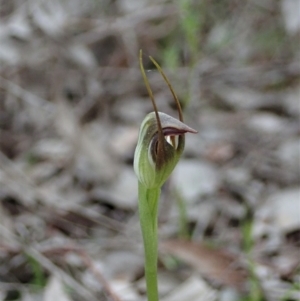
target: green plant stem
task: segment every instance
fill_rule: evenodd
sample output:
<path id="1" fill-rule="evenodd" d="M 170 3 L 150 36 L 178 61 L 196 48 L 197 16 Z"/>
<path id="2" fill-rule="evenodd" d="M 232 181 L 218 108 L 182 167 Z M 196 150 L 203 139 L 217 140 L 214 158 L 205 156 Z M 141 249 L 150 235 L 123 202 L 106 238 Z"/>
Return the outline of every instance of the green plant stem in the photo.
<path id="1" fill-rule="evenodd" d="M 155 188 L 147 189 L 143 184 L 139 182 L 138 188 L 139 200 L 139 209 L 140 221 L 144 245 L 145 255 L 145 272 L 147 289 L 147 293 L 148 301 L 159 301 L 158 295 L 157 274 L 158 245 L 157 230 L 158 202 L 160 195 L 160 188 Z"/>

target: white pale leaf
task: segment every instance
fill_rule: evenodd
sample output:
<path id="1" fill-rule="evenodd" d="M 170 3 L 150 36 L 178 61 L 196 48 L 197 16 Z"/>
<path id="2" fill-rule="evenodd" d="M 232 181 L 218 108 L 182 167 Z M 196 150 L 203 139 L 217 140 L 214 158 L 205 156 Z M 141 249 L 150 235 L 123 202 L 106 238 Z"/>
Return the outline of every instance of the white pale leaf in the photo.
<path id="1" fill-rule="evenodd" d="M 44 299 L 44 301 L 71 301 L 71 299 L 69 298 L 64 290 L 62 280 L 57 277 L 52 277 L 49 281 L 45 290 Z"/>

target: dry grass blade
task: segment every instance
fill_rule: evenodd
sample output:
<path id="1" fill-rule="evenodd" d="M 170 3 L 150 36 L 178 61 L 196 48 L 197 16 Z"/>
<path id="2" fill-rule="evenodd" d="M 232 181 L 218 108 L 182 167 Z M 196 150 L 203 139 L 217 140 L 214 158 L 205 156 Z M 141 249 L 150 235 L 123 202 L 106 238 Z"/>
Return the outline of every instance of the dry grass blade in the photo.
<path id="1" fill-rule="evenodd" d="M 245 290 L 246 278 L 245 270 L 237 269 L 240 267 L 237 258 L 223 250 L 209 248 L 203 244 L 180 240 L 172 240 L 163 243 L 161 246 L 163 251 L 175 256 L 194 267 L 205 277 L 219 284 L 229 286 L 241 291 Z"/>

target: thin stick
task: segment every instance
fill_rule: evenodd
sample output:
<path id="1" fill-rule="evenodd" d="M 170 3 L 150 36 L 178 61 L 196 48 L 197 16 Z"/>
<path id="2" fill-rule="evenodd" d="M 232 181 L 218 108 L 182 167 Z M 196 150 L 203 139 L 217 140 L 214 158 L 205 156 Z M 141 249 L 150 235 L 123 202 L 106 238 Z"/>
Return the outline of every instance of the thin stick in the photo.
<path id="1" fill-rule="evenodd" d="M 91 259 L 85 252 L 80 252 L 80 254 L 87 267 L 89 268 L 97 279 L 103 286 L 108 296 L 110 296 L 113 301 L 122 301 L 115 293 L 112 289 L 108 282 L 99 270 L 96 268 Z"/>

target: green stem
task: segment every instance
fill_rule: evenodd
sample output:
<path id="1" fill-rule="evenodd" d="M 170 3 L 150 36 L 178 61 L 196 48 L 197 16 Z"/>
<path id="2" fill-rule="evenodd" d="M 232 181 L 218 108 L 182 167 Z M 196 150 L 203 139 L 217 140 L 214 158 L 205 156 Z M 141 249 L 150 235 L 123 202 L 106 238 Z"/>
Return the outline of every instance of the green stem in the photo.
<path id="1" fill-rule="evenodd" d="M 157 235 L 157 224 L 158 206 L 158 202 L 160 194 L 160 188 L 155 188 L 147 189 L 144 185 L 139 182 L 139 209 L 140 221 L 144 245 L 145 259 L 145 271 L 147 290 L 148 301 L 158 301 L 157 269 L 158 250 Z"/>

